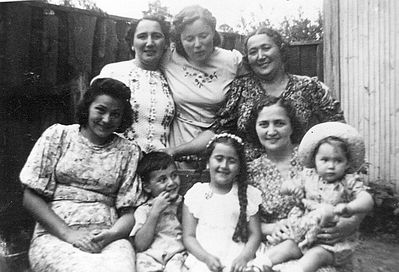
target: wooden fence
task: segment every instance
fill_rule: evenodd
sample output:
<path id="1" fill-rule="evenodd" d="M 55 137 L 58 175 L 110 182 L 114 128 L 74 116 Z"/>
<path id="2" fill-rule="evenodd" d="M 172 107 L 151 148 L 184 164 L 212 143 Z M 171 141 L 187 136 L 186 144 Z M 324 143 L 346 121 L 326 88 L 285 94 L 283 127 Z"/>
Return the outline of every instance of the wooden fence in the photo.
<path id="1" fill-rule="evenodd" d="M 91 78 L 99 73 L 100 69 L 107 63 L 130 59 L 130 52 L 124 37 L 130 26 L 135 20 L 71 8 L 67 8 L 38 2 L 15 2 L 11 3 L 0 3 L 0 163 L 0 240 L 18 239 L 23 235 L 26 247 L 30 235 L 26 233 L 27 225 L 31 226 L 33 222 L 21 206 L 22 192 L 18 175 L 33 145 L 43 131 L 52 124 L 57 122 L 67 124 L 73 123 L 74 108 L 81 95 L 86 89 Z M 288 72 L 322 77 L 322 43 L 308 43 L 290 45 L 289 52 Z M 229 33 L 222 33 L 222 47 L 229 49 L 235 48 L 241 51 L 243 40 L 242 36 Z M 7 248 L 9 255 L 19 251 L 19 248 Z"/>

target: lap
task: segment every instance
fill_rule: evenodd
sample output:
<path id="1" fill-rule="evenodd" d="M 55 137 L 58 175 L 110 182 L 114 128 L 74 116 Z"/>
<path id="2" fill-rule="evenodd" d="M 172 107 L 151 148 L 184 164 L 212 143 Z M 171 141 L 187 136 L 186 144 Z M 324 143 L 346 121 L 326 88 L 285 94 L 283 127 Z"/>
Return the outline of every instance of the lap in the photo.
<path id="1" fill-rule="evenodd" d="M 135 264 L 134 251 L 129 241 L 123 239 L 115 241 L 104 248 L 101 253 L 91 253 L 85 252 L 51 235 L 47 234 L 42 236 L 37 237 L 32 241 L 29 252 L 29 260 L 33 271 L 42 271 L 65 272 L 73 271 L 90 272 L 100 272 L 104 271 L 111 272 L 130 272 L 135 271 Z"/>

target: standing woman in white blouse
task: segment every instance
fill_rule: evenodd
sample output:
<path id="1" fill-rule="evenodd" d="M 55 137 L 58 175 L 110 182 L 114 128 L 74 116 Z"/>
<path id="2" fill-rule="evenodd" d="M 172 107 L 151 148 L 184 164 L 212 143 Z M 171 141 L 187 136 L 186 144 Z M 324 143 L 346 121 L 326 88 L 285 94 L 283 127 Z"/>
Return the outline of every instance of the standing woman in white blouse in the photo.
<path id="1" fill-rule="evenodd" d="M 200 6 L 196 5 L 186 7 L 174 17 L 172 24 L 172 37 L 174 44 L 162 63 L 162 68 L 168 81 L 176 105 L 176 115 L 171 128 L 168 153 L 176 157 L 194 153 L 190 141 L 211 127 L 215 120 L 215 116 L 220 105 L 224 102 L 228 87 L 237 74 L 242 62 L 242 55 L 236 50 L 226 50 L 219 47 L 221 40 L 219 35 L 216 31 L 216 20 L 210 11 Z M 196 164 L 188 161 L 180 167 L 185 168 L 195 168 Z"/>
<path id="2" fill-rule="evenodd" d="M 129 30 L 127 38 L 130 47 L 135 54 L 135 58 L 131 60 L 108 64 L 104 66 L 100 73 L 96 78 L 114 78 L 126 84 L 131 89 L 131 103 L 134 115 L 134 124 L 123 133 L 124 137 L 137 143 L 143 152 L 149 152 L 166 148 L 168 144 L 170 126 L 174 116 L 175 111 L 174 102 L 166 80 L 159 68 L 161 60 L 169 45 L 169 26 L 162 18 L 154 16 L 146 16 L 141 19 Z"/>

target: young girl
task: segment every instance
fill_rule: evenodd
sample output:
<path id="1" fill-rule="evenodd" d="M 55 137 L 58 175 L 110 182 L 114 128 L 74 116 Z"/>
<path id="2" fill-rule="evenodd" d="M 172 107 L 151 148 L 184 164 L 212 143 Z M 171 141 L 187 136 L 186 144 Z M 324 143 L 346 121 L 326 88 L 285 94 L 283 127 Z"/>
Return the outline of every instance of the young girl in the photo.
<path id="1" fill-rule="evenodd" d="M 364 144 L 363 140 L 357 131 L 349 125 L 337 122 L 327 122 L 315 126 L 306 133 L 299 146 L 299 156 L 304 166 L 309 168 L 304 170 L 300 179 L 282 185 L 286 193 L 294 194 L 299 197 L 306 196 L 302 201 L 305 207 L 305 215 L 298 220 L 298 218 L 287 218 L 292 233 L 285 241 L 270 249 L 267 253 L 269 267 L 286 261 L 292 258 L 301 257 L 294 267 L 286 267 L 287 271 L 310 272 L 326 265 L 343 265 L 352 254 L 356 245 L 356 234 L 342 241 L 331 244 L 315 244 L 316 236 L 321 228 L 337 220 L 337 216 L 349 217 L 357 213 L 367 213 L 373 208 L 373 201 L 371 195 L 367 192 L 359 176 L 352 173 L 359 169 L 364 161 Z M 270 237 L 276 242 L 283 237 Z"/>
<path id="2" fill-rule="evenodd" d="M 210 183 L 197 183 L 186 193 L 183 208 L 183 242 L 189 253 L 186 263 L 189 271 L 235 271 L 256 271 L 254 259 L 260 244 L 261 238 L 260 224 L 257 213 L 261 198 L 260 192 L 252 186 L 248 186 L 246 181 L 247 175 L 243 144 L 241 138 L 231 134 L 223 133 L 213 137 L 207 146 L 205 153 L 206 162 L 210 172 Z"/>

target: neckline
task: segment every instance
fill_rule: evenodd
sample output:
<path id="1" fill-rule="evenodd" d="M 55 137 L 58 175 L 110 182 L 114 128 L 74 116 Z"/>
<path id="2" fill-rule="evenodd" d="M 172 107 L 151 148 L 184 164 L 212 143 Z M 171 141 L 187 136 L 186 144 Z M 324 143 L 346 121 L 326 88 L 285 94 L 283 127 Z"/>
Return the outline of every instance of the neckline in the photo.
<path id="1" fill-rule="evenodd" d="M 113 138 L 107 141 L 103 144 L 98 144 L 92 143 L 89 139 L 84 136 L 81 129 L 83 128 L 80 126 L 78 126 L 77 131 L 78 136 L 82 143 L 91 148 L 97 150 L 106 148 L 114 144 L 114 143 L 118 137 L 114 132 L 110 137 L 112 137 Z"/>

